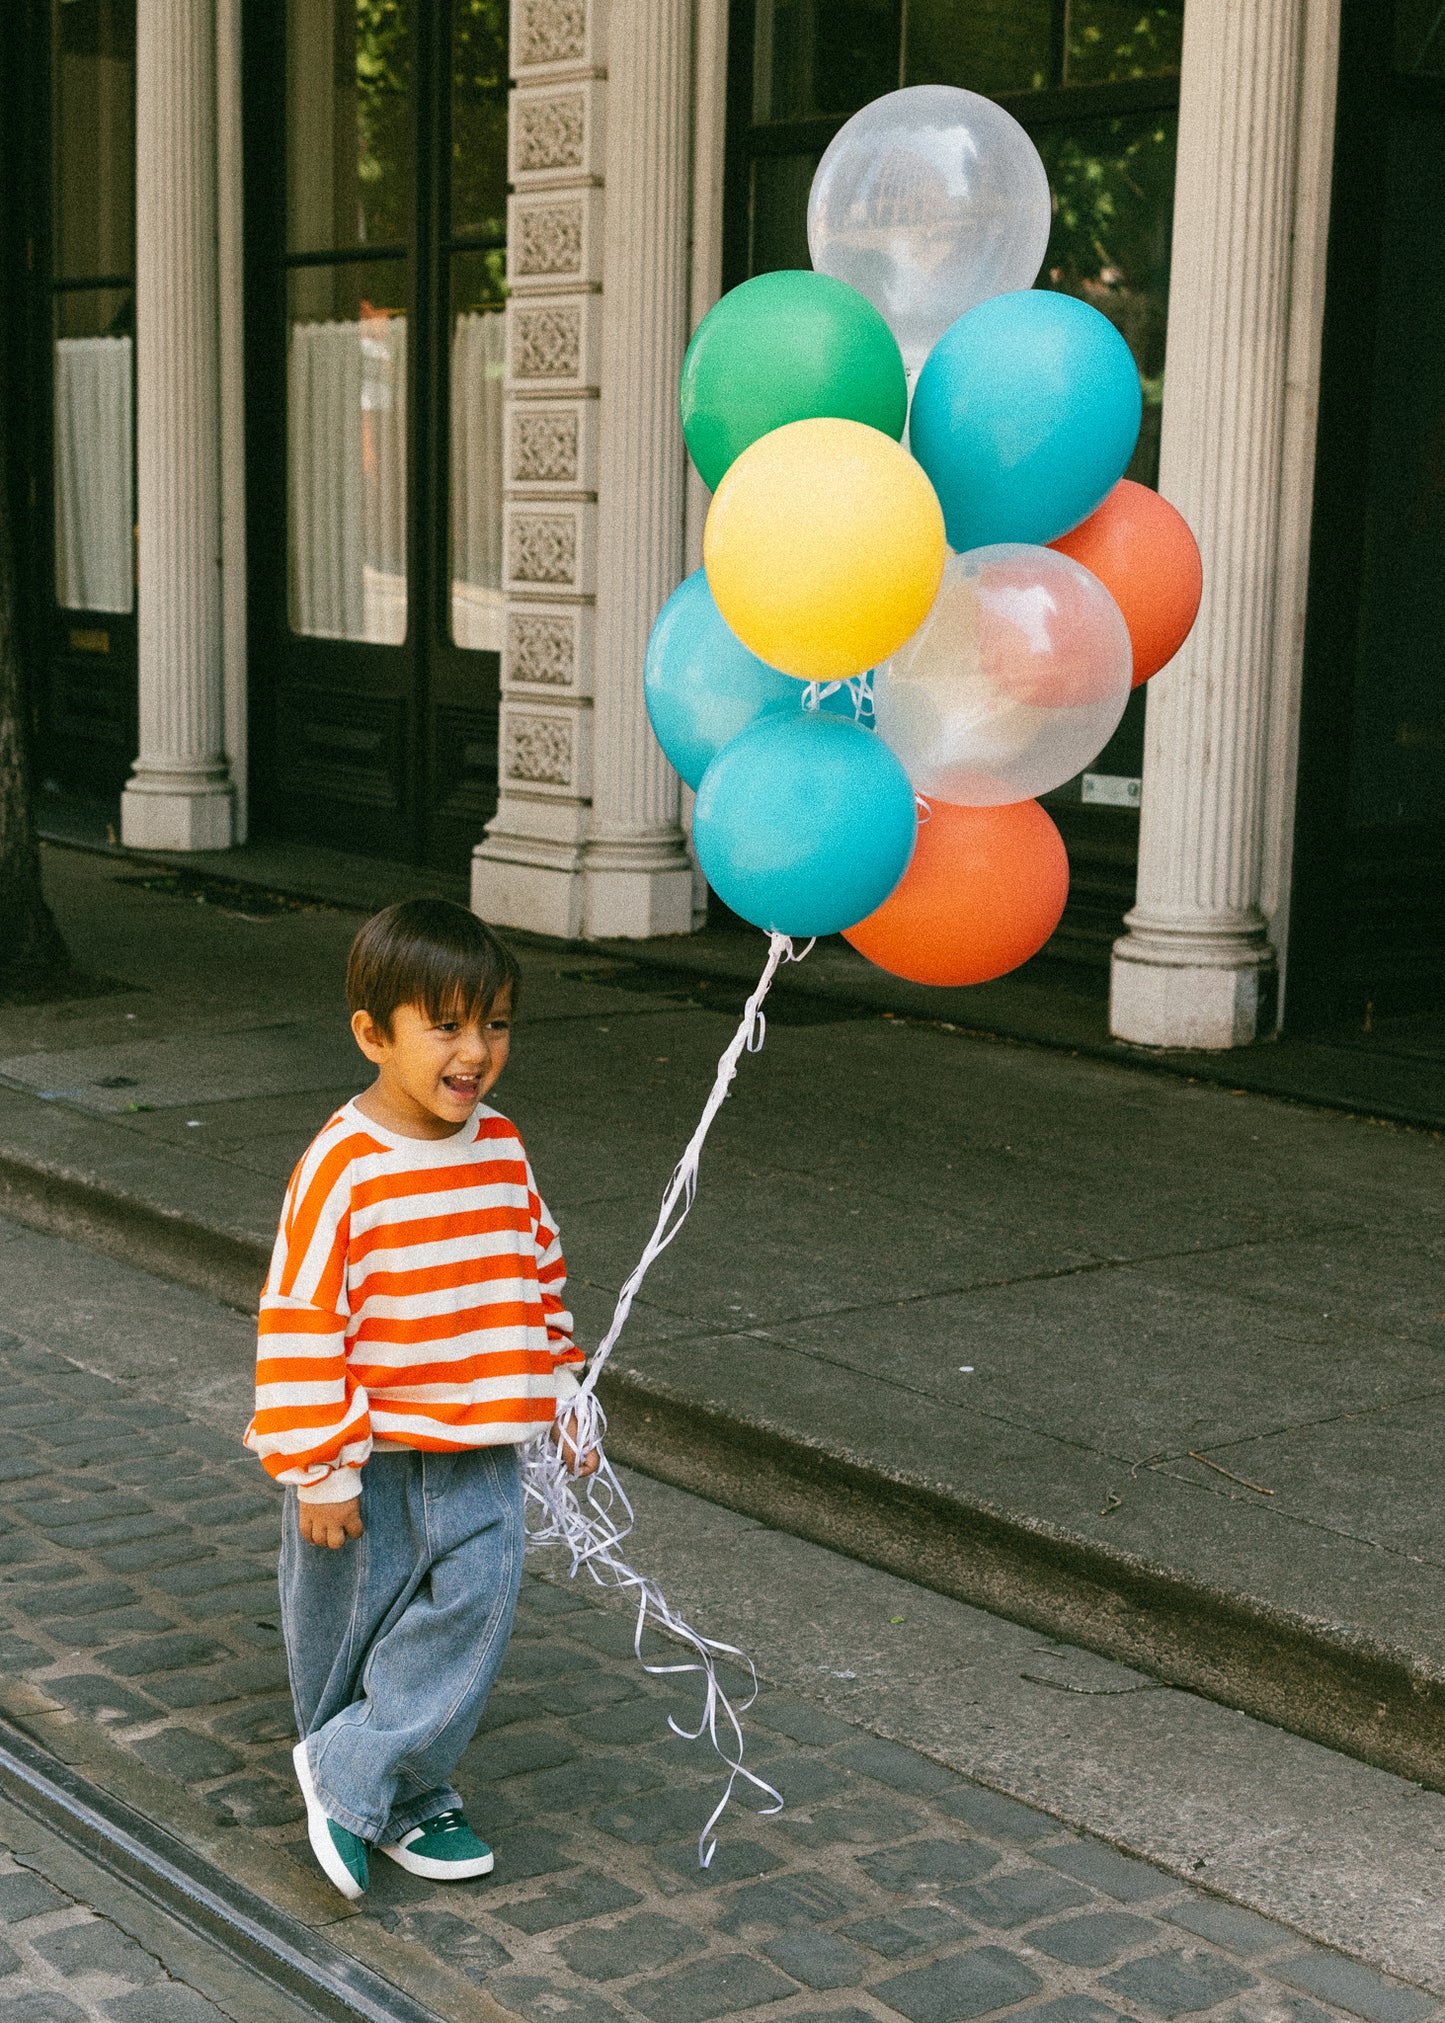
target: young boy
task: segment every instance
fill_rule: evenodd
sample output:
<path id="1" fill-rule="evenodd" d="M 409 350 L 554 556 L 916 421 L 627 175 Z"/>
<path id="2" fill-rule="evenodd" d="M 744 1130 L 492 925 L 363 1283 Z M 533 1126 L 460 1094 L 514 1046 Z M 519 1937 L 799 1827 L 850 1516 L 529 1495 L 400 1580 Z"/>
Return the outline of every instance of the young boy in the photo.
<path id="1" fill-rule="evenodd" d="M 367 922 L 353 943 L 346 975 L 352 1030 L 377 1079 L 326 1124 L 293 1173 L 260 1309 L 256 1411 L 245 1440 L 287 1492 L 280 1569 L 282 1623 L 300 1740 L 293 1754 L 315 1855 L 330 1881 L 350 1899 L 366 1890 L 370 1844 L 419 1876 L 455 1881 L 490 1871 L 494 1856 L 470 1828 L 449 1777 L 474 1733 L 509 1640 L 525 1545 L 517 1447 L 550 1425 L 579 1475 L 595 1470 L 597 1455 L 574 1456 L 559 1417 L 578 1389 L 561 1247 L 514 1126 L 484 1103 L 506 1065 L 519 978 L 514 958 L 479 919 L 447 901 L 419 899 L 390 907 Z"/>

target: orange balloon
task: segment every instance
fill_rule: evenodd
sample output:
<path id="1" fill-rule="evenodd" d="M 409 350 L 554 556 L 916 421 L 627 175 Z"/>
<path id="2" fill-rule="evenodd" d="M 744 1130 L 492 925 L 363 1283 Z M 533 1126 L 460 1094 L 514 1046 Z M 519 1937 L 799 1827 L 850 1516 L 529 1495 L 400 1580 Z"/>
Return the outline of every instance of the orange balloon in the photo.
<path id="1" fill-rule="evenodd" d="M 1166 665 L 1178 651 L 1193 626 L 1202 595 L 1202 563 L 1190 526 L 1176 509 L 1150 488 L 1122 478 L 1092 515 L 1050 545 L 1089 569 L 1113 596 L 1126 621 L 1134 652 L 1133 686 L 1139 686 Z"/>
<path id="2" fill-rule="evenodd" d="M 879 968 L 912 981 L 941 986 L 976 984 L 1003 975 L 1036 954 L 1058 925 L 1068 892 L 1069 870 L 1064 843 L 1055 824 L 1037 800 L 977 808 L 932 801 L 928 818 L 920 821 L 914 857 L 900 884 L 875 912 L 845 932 L 844 938 Z"/>

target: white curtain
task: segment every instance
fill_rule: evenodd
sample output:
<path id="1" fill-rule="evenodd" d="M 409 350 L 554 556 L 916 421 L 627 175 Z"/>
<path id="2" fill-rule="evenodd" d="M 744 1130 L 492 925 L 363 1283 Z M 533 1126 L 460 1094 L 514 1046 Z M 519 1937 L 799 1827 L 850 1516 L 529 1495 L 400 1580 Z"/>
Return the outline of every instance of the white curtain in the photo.
<path id="1" fill-rule="evenodd" d="M 125 337 L 61 339 L 56 342 L 54 394 L 56 597 L 62 609 L 129 613 L 134 601 L 132 418 L 132 338 Z"/>
<path id="2" fill-rule="evenodd" d="M 504 315 L 492 311 L 461 314 L 456 320 L 451 353 L 451 415 L 452 637 L 458 647 L 499 652 L 502 642 L 502 393 L 504 373 Z"/>
<path id="3" fill-rule="evenodd" d="M 288 400 L 290 610 L 293 629 L 308 635 L 391 644 L 404 643 L 407 620 L 406 557 L 406 322 L 403 316 L 293 324 L 289 347 Z"/>

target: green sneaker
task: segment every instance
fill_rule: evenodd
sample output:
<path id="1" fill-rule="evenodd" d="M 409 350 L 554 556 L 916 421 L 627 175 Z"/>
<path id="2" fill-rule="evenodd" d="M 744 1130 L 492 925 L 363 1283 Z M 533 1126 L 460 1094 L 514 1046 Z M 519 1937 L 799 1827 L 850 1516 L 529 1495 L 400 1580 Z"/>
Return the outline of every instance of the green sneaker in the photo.
<path id="1" fill-rule="evenodd" d="M 380 1851 L 410 1872 L 437 1881 L 459 1881 L 490 1873 L 495 1865 L 492 1850 L 473 1833 L 462 1810 L 453 1807 L 409 1830 L 396 1844 L 381 1844 Z"/>
<path id="2" fill-rule="evenodd" d="M 314 1854 L 328 1879 L 348 1899 L 356 1900 L 366 1891 L 369 1879 L 367 1842 L 330 1819 L 320 1804 L 313 1782 L 304 1739 L 293 1750 L 293 1763 L 307 1810 L 309 1840 Z"/>

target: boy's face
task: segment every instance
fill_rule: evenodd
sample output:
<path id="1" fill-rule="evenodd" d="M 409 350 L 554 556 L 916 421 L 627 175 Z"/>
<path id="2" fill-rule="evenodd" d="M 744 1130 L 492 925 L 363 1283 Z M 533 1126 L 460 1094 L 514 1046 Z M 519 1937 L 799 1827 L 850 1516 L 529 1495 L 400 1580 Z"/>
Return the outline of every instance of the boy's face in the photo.
<path id="1" fill-rule="evenodd" d="M 394 1127 L 408 1135 L 443 1136 L 459 1128 L 495 1085 L 505 1068 L 510 1046 L 511 992 L 507 987 L 481 1017 L 467 1019 L 460 1015 L 435 1022 L 418 1006 L 400 1006 L 392 1017 L 390 1035 L 383 1035 L 369 1013 L 359 1010 L 350 1021 L 360 1050 L 378 1069 L 377 1093 Z"/>

